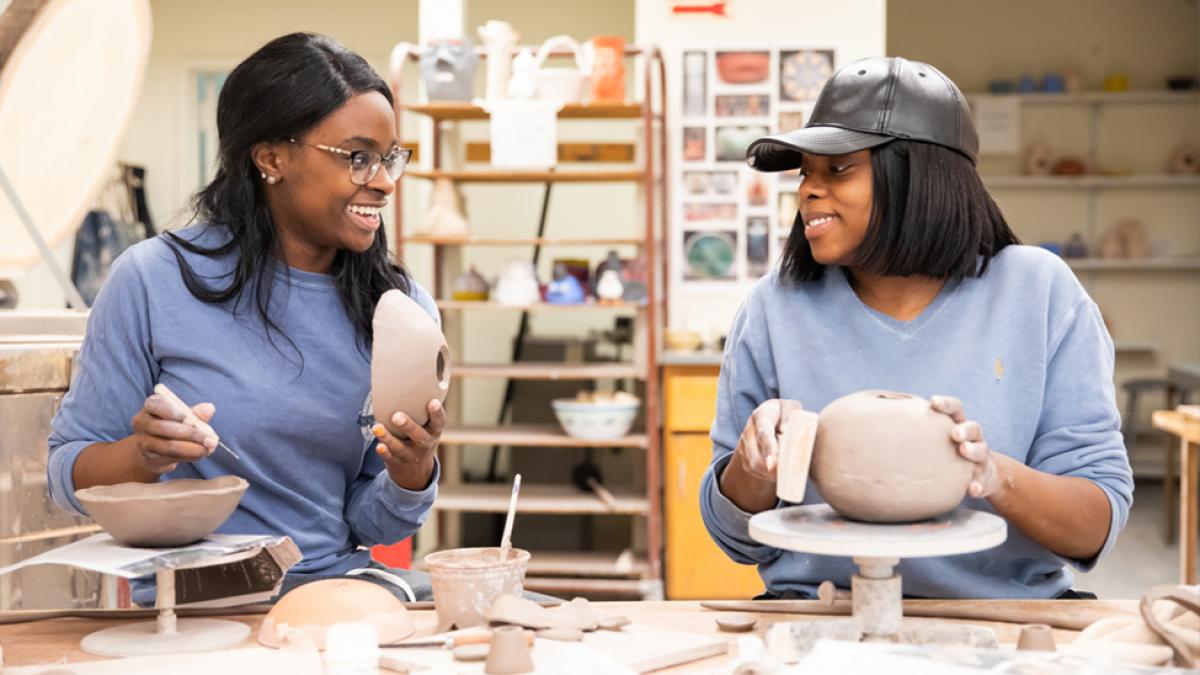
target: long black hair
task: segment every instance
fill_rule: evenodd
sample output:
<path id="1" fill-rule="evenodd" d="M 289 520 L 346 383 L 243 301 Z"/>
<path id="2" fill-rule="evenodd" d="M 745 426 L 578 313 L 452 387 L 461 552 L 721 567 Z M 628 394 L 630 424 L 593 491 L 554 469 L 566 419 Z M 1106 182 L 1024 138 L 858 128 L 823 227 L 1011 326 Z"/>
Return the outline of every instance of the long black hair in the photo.
<path id="1" fill-rule="evenodd" d="M 269 333 L 276 331 L 296 347 L 272 319 L 268 310 L 275 280 L 275 266 L 282 265 L 280 242 L 251 154 L 254 145 L 300 138 L 354 95 L 375 91 L 395 105 L 388 85 L 363 58 L 327 36 L 310 33 L 292 33 L 272 40 L 237 66 L 226 79 L 218 98 L 219 167 L 213 180 L 192 198 L 193 220 L 226 228 L 230 236 L 227 242 L 208 249 L 168 231 L 166 240 L 178 261 L 183 281 L 193 296 L 206 303 L 223 304 L 232 301 L 236 313 L 246 288 L 253 287 L 252 300 Z M 389 260 L 385 226 L 381 223 L 370 248 L 362 253 L 339 249 L 331 268 L 336 287 L 362 348 L 372 344 L 372 318 L 378 299 L 387 290 L 397 288 L 408 292 L 411 284 L 405 270 Z M 213 286 L 201 278 L 184 257 L 183 250 L 213 259 L 236 253 L 236 267 L 226 276 L 230 282 L 224 287 Z"/>
<path id="2" fill-rule="evenodd" d="M 855 252 L 853 264 L 870 273 L 882 276 L 906 276 L 921 275 L 939 279 L 958 280 L 985 274 L 990 258 L 1010 244 L 1021 244 L 986 189 L 969 157 L 939 145 L 916 141 L 896 140 L 871 149 L 872 183 L 872 207 L 866 238 Z M 781 261 L 780 279 L 795 284 L 820 278 L 825 267 L 814 259 L 798 212 Z"/>

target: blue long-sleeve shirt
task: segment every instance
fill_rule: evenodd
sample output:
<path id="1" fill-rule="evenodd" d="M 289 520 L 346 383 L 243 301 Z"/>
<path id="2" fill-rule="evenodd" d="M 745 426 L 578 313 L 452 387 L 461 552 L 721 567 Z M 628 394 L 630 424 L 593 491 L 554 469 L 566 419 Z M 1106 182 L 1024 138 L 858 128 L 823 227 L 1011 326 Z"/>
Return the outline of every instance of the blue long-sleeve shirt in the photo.
<path id="1" fill-rule="evenodd" d="M 939 394 L 961 398 L 967 417 L 980 423 L 991 448 L 1044 473 L 1092 479 L 1104 492 L 1112 506 L 1107 538 L 1100 555 L 1088 561 L 1068 560 L 1047 550 L 1010 524 L 1007 541 L 999 547 L 966 555 L 900 561 L 905 594 L 929 597 L 1051 598 L 1070 587 L 1073 579 L 1066 563 L 1086 572 L 1112 546 L 1127 520 L 1133 492 L 1132 474 L 1121 437 L 1113 383 L 1114 349 L 1097 307 L 1062 260 L 1039 248 L 1010 245 L 993 258 L 985 276 L 948 284 L 916 319 L 906 323 L 866 306 L 854 293 L 842 268 L 830 266 L 821 280 L 795 285 L 781 283 L 775 271 L 760 281 L 738 312 L 728 338 L 720 374 L 716 417 L 711 432 L 714 459 L 702 479 L 700 505 L 704 522 L 715 542 L 736 562 L 757 565 L 770 593 L 811 592 L 826 578 L 847 588 L 855 568 L 850 559 L 785 551 L 756 542 L 748 535 L 748 515 L 721 493 L 718 480 L 752 411 L 764 401 L 777 398 L 797 400 L 808 410 L 818 411 L 836 398 L 864 389 L 886 389 L 929 397 Z M 822 503 L 819 492 L 810 481 L 804 503 Z M 964 506 L 994 512 L 987 500 L 967 499 Z"/>
<path id="2" fill-rule="evenodd" d="M 178 263 L 162 237 L 135 245 L 118 258 L 91 311 L 73 382 L 52 424 L 48 473 L 51 496 L 60 507 L 81 514 L 84 510 L 74 495 L 72 472 L 80 452 L 96 442 L 118 440 L 132 434 L 131 421 L 156 383 L 164 383 L 187 403 L 213 402 L 217 410 L 211 424 L 240 460 L 220 449 L 195 463 L 183 463 L 162 478 L 206 478 L 233 473 L 251 484 L 234 514 L 217 531 L 222 533 L 288 535 L 304 555 L 292 573 L 338 574 L 367 564 L 370 552 L 358 547 L 398 542 L 420 529 L 436 496 L 437 467 L 429 487 L 417 493 L 392 482 L 370 434 L 370 353 L 360 346 L 331 276 L 277 266 L 270 314 L 287 338 L 267 331 L 249 295 L 236 306 L 207 304 L 193 297 L 183 283 Z M 233 261 L 183 254 L 209 284 L 226 285 Z M 182 237 L 209 246 L 229 236 L 223 227 L 193 226 L 178 232 Z M 413 282 L 411 295 L 437 320 L 437 308 L 428 294 Z"/>

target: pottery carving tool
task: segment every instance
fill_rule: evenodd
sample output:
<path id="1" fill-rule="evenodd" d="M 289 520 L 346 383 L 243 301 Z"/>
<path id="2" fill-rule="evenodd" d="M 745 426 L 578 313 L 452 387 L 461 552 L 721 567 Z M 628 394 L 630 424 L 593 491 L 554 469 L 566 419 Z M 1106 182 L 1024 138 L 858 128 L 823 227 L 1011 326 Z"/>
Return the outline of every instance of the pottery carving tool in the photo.
<path id="1" fill-rule="evenodd" d="M 466 645 L 481 644 L 490 644 L 492 639 L 492 631 L 484 631 L 459 634 L 442 637 L 433 637 L 427 639 L 394 643 L 385 646 L 389 648 L 430 648 L 453 649 Z M 533 632 L 526 631 L 526 641 L 529 646 L 533 645 L 535 636 Z"/>
<path id="2" fill-rule="evenodd" d="M 507 560 L 511 546 L 511 535 L 515 517 L 516 506 L 521 482 L 521 475 L 516 473 L 514 480 L 501 543 L 501 560 Z"/>
<path id="3" fill-rule="evenodd" d="M 217 439 L 217 444 L 236 459 L 241 459 L 236 453 L 220 440 L 219 436 L 211 426 L 199 418 L 190 407 L 164 384 L 160 383 L 155 385 L 154 392 L 166 400 L 176 413 L 183 415 L 183 423 L 197 429 L 206 434 L 210 434 Z"/>

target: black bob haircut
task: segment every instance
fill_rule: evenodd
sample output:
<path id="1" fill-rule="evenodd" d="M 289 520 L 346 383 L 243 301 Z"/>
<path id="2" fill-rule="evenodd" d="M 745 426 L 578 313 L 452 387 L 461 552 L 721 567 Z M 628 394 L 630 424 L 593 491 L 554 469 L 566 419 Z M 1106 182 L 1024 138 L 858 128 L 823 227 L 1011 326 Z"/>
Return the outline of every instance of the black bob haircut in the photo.
<path id="1" fill-rule="evenodd" d="M 984 275 L 991 257 L 1010 244 L 1021 244 L 981 181 L 972 160 L 953 150 L 926 142 L 898 140 L 870 149 L 873 179 L 872 210 L 865 238 L 855 253 L 854 266 L 874 275 L 903 277 L 919 275 L 940 279 L 957 280 Z M 798 212 L 781 261 L 780 279 L 791 284 L 820 279 L 826 267 L 814 259 Z"/>

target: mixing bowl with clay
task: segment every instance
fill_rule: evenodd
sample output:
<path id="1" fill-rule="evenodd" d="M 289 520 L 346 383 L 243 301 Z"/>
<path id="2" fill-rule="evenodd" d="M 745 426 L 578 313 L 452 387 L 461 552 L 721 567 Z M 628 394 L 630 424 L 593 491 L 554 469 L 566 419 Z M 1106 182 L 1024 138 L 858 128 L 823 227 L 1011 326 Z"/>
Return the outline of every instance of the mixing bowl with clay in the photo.
<path id="1" fill-rule="evenodd" d="M 931 408 L 928 400 L 909 394 L 875 390 L 867 390 L 839 398 L 825 407 L 820 413 L 812 459 L 812 479 L 829 505 L 845 518 L 873 522 L 912 522 L 936 517 L 956 508 L 965 496 L 975 465 L 960 456 L 950 434 L 954 424 L 950 417 Z"/>
<path id="2" fill-rule="evenodd" d="M 86 511 L 105 531 L 121 544 L 138 547 L 172 547 L 192 543 L 212 533 L 233 513 L 249 483 L 240 477 L 228 475 L 209 479 L 178 479 L 152 483 L 131 482 L 77 490 L 75 494 Z"/>
<path id="3" fill-rule="evenodd" d="M 454 626 L 460 629 L 486 624 L 493 600 L 501 595 L 523 596 L 523 582 L 530 555 L 528 551 L 514 548 L 509 550 L 507 558 L 502 560 L 500 547 L 452 549 L 429 554 L 423 558 L 430 574 L 439 632 Z"/>

